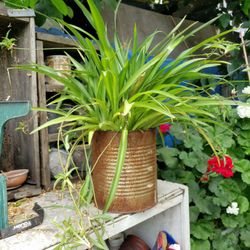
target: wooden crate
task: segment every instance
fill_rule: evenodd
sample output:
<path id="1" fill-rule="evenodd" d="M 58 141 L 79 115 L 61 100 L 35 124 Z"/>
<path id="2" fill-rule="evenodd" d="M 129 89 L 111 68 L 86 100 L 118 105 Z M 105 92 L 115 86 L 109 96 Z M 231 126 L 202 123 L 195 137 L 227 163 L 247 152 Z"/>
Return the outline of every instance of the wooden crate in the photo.
<path id="1" fill-rule="evenodd" d="M 9 36 L 16 39 L 16 47 L 11 51 L 0 49 L 0 73 L 1 77 L 0 88 L 0 101 L 16 101 L 29 100 L 32 106 L 37 106 L 37 88 L 36 75 L 35 73 L 9 68 L 16 65 L 31 63 L 36 61 L 35 44 L 35 27 L 34 18 L 30 15 L 30 11 L 27 11 L 27 16 L 25 17 L 25 11 L 22 9 L 22 17 L 10 17 L 10 11 L 1 5 L 0 6 L 0 41 L 6 34 L 8 30 L 11 30 Z M 38 125 L 37 113 L 31 111 L 29 116 L 9 121 L 6 125 L 4 140 L 3 151 L 0 160 L 0 170 L 7 171 L 13 169 L 28 168 L 30 177 L 29 181 L 40 187 L 40 168 L 39 145 L 39 138 L 37 133 L 32 135 L 28 134 Z M 15 130 L 21 125 L 25 125 L 25 133 Z"/>

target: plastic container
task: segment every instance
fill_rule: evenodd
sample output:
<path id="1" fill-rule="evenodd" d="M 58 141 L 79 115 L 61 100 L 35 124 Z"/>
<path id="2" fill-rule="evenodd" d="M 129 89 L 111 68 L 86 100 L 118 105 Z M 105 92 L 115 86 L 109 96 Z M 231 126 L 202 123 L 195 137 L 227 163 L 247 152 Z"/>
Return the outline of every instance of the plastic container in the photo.
<path id="1" fill-rule="evenodd" d="M 112 250 L 119 250 L 124 240 L 124 234 L 122 233 L 120 233 L 114 236 L 109 238 L 108 243 L 109 241 L 109 249 Z"/>

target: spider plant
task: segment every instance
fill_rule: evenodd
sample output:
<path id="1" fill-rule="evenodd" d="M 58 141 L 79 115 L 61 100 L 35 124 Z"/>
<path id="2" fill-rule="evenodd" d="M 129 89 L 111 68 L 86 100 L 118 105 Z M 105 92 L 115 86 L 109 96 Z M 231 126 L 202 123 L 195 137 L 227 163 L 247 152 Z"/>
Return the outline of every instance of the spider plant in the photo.
<path id="1" fill-rule="evenodd" d="M 121 132 L 120 145 L 116 171 L 110 191 L 110 195 L 104 210 L 108 209 L 114 196 L 124 162 L 127 144 L 127 136 L 129 131 L 140 130 L 144 131 L 150 128 L 156 128 L 161 124 L 178 121 L 191 124 L 201 133 L 205 136 L 212 147 L 211 139 L 206 136 L 204 127 L 207 123 L 215 121 L 215 117 L 205 109 L 210 105 L 231 105 L 233 102 L 222 97 L 214 96 L 201 96 L 199 91 L 204 90 L 192 83 L 196 79 L 215 79 L 222 83 L 222 76 L 205 73 L 205 69 L 227 63 L 219 59 L 223 53 L 236 46 L 221 38 L 231 31 L 224 32 L 208 38 L 196 45 L 182 52 L 168 64 L 163 66 L 165 61 L 171 57 L 173 51 L 182 43 L 193 36 L 199 31 L 214 22 L 214 20 L 202 25 L 193 24 L 179 32 L 184 19 L 158 44 L 153 45 L 154 38 L 159 34 L 158 30 L 146 38 L 142 43 L 138 43 L 136 25 L 129 46 L 124 46 L 115 32 L 113 43 L 108 39 L 106 25 L 100 13 L 93 0 L 88 0 L 89 10 L 78 0 L 75 1 L 96 32 L 96 37 L 79 27 L 60 21 L 69 32 L 76 37 L 75 43 L 80 57 L 80 61 L 66 53 L 71 60 L 72 70 L 66 79 L 60 73 L 49 67 L 42 65 L 36 65 L 22 66 L 23 69 L 30 70 L 45 74 L 54 79 L 61 82 L 65 87 L 60 96 L 52 102 L 57 103 L 65 101 L 71 101 L 76 104 L 73 109 L 66 112 L 62 110 L 49 110 L 62 116 L 40 126 L 34 131 L 62 122 L 70 122 L 75 128 L 71 130 L 82 130 L 84 134 L 91 137 L 96 130 L 108 131 L 108 130 Z M 129 58 L 130 51 L 132 54 Z"/>

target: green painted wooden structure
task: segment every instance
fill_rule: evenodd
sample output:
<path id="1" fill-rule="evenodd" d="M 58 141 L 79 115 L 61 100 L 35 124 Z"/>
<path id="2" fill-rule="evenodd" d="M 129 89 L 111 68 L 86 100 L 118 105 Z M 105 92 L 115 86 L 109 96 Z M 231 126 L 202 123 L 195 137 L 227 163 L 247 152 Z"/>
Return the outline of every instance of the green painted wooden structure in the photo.
<path id="1" fill-rule="evenodd" d="M 2 150 L 3 136 L 4 126 L 7 121 L 11 119 L 23 116 L 28 114 L 30 109 L 30 105 L 28 101 L 23 101 L 19 102 L 0 102 L 0 155 Z M 5 228 L 8 226 L 8 216 L 7 199 L 7 195 L 6 180 L 5 176 L 0 174 L 0 229 Z"/>
<path id="2" fill-rule="evenodd" d="M 6 177 L 2 175 L 0 175 L 0 229 L 6 228 L 8 224 L 8 216 L 7 203 L 7 199 L 6 182 Z"/>

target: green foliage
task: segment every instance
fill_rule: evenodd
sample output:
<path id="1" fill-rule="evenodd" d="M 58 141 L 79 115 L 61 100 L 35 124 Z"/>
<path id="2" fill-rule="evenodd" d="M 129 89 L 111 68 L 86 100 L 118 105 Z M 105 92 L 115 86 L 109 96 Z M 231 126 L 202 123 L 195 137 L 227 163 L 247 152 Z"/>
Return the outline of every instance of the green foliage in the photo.
<path id="1" fill-rule="evenodd" d="M 246 226 L 248 227 L 241 229 L 240 234 L 240 239 L 244 242 L 244 246 L 246 247 L 250 247 L 250 226 Z"/>
<path id="2" fill-rule="evenodd" d="M 162 66 L 165 61 L 172 56 L 172 52 L 189 38 L 215 21 L 213 20 L 197 27 L 192 24 L 180 32 L 178 30 L 184 20 L 180 21 L 172 31 L 167 34 L 163 40 L 153 46 L 153 41 L 159 32 L 155 32 L 148 37 L 139 45 L 136 26 L 134 27 L 133 38 L 127 43 L 132 45 L 125 47 L 123 43 L 119 38 L 117 33 L 114 34 L 114 45 L 108 38 L 105 22 L 93 0 L 88 0 L 89 10 L 78 0 L 74 0 L 96 32 L 96 38 L 81 28 L 67 23 L 61 20 L 57 20 L 76 38 L 75 42 L 79 55 L 80 61 L 67 54 L 72 64 L 72 71 L 67 73 L 67 78 L 63 76 L 56 70 L 44 65 L 33 65 L 21 66 L 22 69 L 31 70 L 44 74 L 62 83 L 66 87 L 59 97 L 51 103 L 60 103 L 64 101 L 73 102 L 75 105 L 73 109 L 59 112 L 61 116 L 40 126 L 36 131 L 51 125 L 63 122 L 71 122 L 73 130 L 83 130 L 86 137 L 98 130 L 106 131 L 110 130 L 120 132 L 125 135 L 124 140 L 120 147 L 115 176 L 110 192 L 111 196 L 105 209 L 109 207 L 114 196 L 122 166 L 125 152 L 121 147 L 126 145 L 128 131 L 145 130 L 158 127 L 160 124 L 171 121 L 178 121 L 191 126 L 205 134 L 202 128 L 206 123 L 211 122 L 214 117 L 213 113 L 204 108 L 208 106 L 220 105 L 222 101 L 226 105 L 237 103 L 222 97 L 208 96 L 201 96 L 199 92 L 207 90 L 196 86 L 191 82 L 199 79 L 222 80 L 221 76 L 203 73 L 205 69 L 226 63 L 220 60 L 221 56 L 228 52 L 228 43 L 222 39 L 229 31 L 210 37 L 198 44 L 184 51 L 174 60 L 165 66 Z M 186 162 L 190 161 L 194 156 L 198 159 L 196 163 L 200 172 L 204 171 L 205 165 L 199 165 L 199 159 L 203 157 L 201 151 L 202 147 L 200 138 L 194 142 L 197 132 L 193 131 L 189 141 L 185 141 L 187 146 L 195 150 L 186 157 Z M 223 45 L 225 42 L 225 47 L 217 49 L 215 45 Z M 236 47 L 231 42 L 231 48 Z M 132 57 L 128 56 L 132 50 Z M 186 83 L 180 85 L 180 81 Z"/>
<path id="3" fill-rule="evenodd" d="M 70 206 L 63 206 L 64 209 L 70 209 L 74 211 L 77 219 L 67 218 L 61 223 L 55 223 L 60 231 L 55 235 L 59 238 L 59 242 L 55 248 L 56 249 L 75 249 L 79 247 L 90 249 L 94 246 L 99 249 L 108 250 L 108 248 L 103 238 L 105 232 L 104 223 L 108 221 L 112 223 L 112 217 L 105 213 L 99 213 L 93 214 L 93 210 L 89 209 L 91 203 L 93 198 L 93 192 L 92 183 L 90 175 L 91 170 L 88 161 L 86 161 L 86 173 L 85 182 L 81 181 L 81 178 L 76 167 L 69 168 L 74 150 L 77 144 L 77 140 L 70 150 L 66 165 L 61 167 L 63 171 L 56 176 L 56 180 L 54 184 L 54 188 L 60 186 L 63 196 L 65 192 L 70 196 L 72 203 Z M 81 186 L 79 189 L 79 184 L 73 183 L 71 178 L 73 172 L 77 173 L 80 181 Z M 87 154 L 85 146 L 84 149 L 85 158 L 87 159 Z M 83 140 L 80 135 L 79 139 Z"/>
<path id="4" fill-rule="evenodd" d="M 191 239 L 191 249 L 194 250 L 210 250 L 211 248 L 210 249 L 210 244 L 208 240 L 195 240 Z"/>
<path id="5" fill-rule="evenodd" d="M 213 154 L 205 139 L 198 133 L 192 132 L 193 128 L 187 126 L 183 127 L 180 123 L 173 123 L 169 132 L 177 138 L 181 140 L 172 148 L 164 147 L 161 143 L 158 146 L 159 177 L 166 180 L 173 181 L 189 185 L 190 203 L 191 243 L 193 249 L 213 249 L 217 250 L 226 249 L 247 249 L 250 245 L 249 239 L 250 235 L 249 219 L 250 220 L 249 208 L 250 194 L 249 196 L 250 158 L 248 152 L 250 146 L 238 139 L 246 134 L 250 134 L 250 119 L 242 119 L 236 117 L 234 108 L 226 107 L 216 108 L 212 110 L 216 116 L 216 122 L 207 126 L 206 130 L 209 137 L 215 147 L 220 146 L 221 153 L 229 155 L 233 158 L 234 166 L 234 176 L 230 178 L 225 178 L 217 174 L 213 173 L 206 176 L 207 161 Z M 231 202 L 237 202 L 239 210 L 238 215 L 227 213 L 227 208 L 231 206 Z M 201 152 L 199 157 L 196 156 L 197 150 L 195 143 L 190 143 L 190 138 L 194 138 L 193 141 L 201 143 Z M 244 152 L 239 155 L 234 153 L 231 147 Z M 170 154 L 170 166 L 167 159 Z M 174 169 L 172 164 L 174 156 Z"/>
<path id="6" fill-rule="evenodd" d="M 242 248 L 238 245 L 239 241 L 238 239 L 238 235 L 239 234 L 230 232 L 231 231 L 220 233 L 222 232 L 218 231 L 217 230 L 215 238 L 213 242 L 213 245 L 214 249 L 226 249 L 231 250 L 238 249 L 236 250 L 241 250 L 244 248 Z"/>
<path id="7" fill-rule="evenodd" d="M 12 37 L 11 39 L 9 36 L 9 34 L 11 30 L 8 30 L 5 36 L 1 38 L 3 39 L 0 42 L 0 47 L 1 49 L 5 49 L 11 51 L 12 51 L 15 45 L 16 39 Z"/>
<path id="8" fill-rule="evenodd" d="M 246 183 L 246 184 L 250 184 L 250 161 L 246 159 L 243 159 L 239 160 L 239 161 L 235 163 L 235 169 L 241 173 L 241 175 L 242 181 Z"/>
<path id="9" fill-rule="evenodd" d="M 212 235 L 214 230 L 214 226 L 212 222 L 208 221 L 204 221 L 200 220 L 194 224 L 191 225 L 191 228 L 192 234 L 195 238 L 203 240 L 207 240 Z"/>
<path id="10" fill-rule="evenodd" d="M 220 59 L 231 49 L 235 48 L 235 44 L 229 43 L 222 39 L 229 31 L 210 37 L 198 44 L 185 50 L 166 66 L 162 66 L 166 60 L 172 57 L 172 52 L 189 38 L 215 21 L 213 20 L 199 26 L 192 24 L 180 32 L 179 27 L 183 24 L 183 20 L 157 44 L 153 46 L 153 40 L 157 37 L 158 31 L 150 35 L 139 45 L 137 30 L 135 25 L 132 40 L 127 42 L 130 46 L 125 46 L 116 33 L 112 43 L 108 38 L 105 22 L 93 0 L 88 0 L 89 10 L 79 0 L 75 1 L 96 32 L 96 37 L 81 28 L 59 20 L 70 33 L 76 37 L 75 42 L 79 60 L 67 54 L 72 64 L 72 69 L 65 78 L 61 73 L 47 66 L 34 64 L 21 66 L 20 68 L 44 74 L 62 83 L 65 87 L 58 98 L 51 103 L 60 103 L 64 101 L 76 104 L 71 110 L 52 111 L 62 116 L 42 125 L 33 132 L 58 123 L 70 122 L 72 126 L 66 133 L 83 130 L 83 135 L 90 137 L 96 130 L 121 132 L 122 134 L 115 174 L 110 192 L 110 196 L 105 207 L 107 211 L 115 194 L 125 156 L 128 131 L 146 130 L 167 122 L 179 122 L 181 131 L 176 130 L 176 138 L 184 138 L 184 144 L 177 150 L 169 153 L 172 159 L 170 169 L 159 170 L 161 176 L 166 178 L 170 177 L 175 180 L 182 181 L 191 187 L 191 200 L 197 207 L 196 215 L 197 221 L 193 221 L 194 239 L 203 241 L 196 244 L 198 246 L 210 246 L 208 240 L 213 237 L 213 231 L 216 226 L 212 220 L 217 219 L 227 204 L 235 199 L 242 188 L 234 181 L 228 183 L 220 179 L 218 192 L 208 194 L 205 189 L 200 189 L 197 181 L 206 170 L 206 164 L 203 160 L 210 156 L 203 152 L 220 150 L 220 140 L 227 131 L 219 128 L 208 126 L 209 123 L 216 125 L 213 106 L 230 105 L 236 105 L 236 101 L 217 96 L 209 96 L 200 95 L 201 92 L 209 93 L 210 86 L 199 87 L 192 83 L 196 80 L 217 80 L 219 85 L 223 80 L 221 76 L 203 73 L 206 69 L 226 63 Z M 85 193 L 91 190 L 91 180 L 88 178 L 81 190 L 79 202 L 81 204 L 88 200 Z M 234 143 L 227 133 L 223 146 L 229 147 Z M 68 187 L 72 188 L 67 180 L 68 175 L 64 173 L 60 178 Z M 164 162 L 166 160 L 165 153 L 163 149 L 159 154 Z M 215 147 L 212 146 L 211 138 L 215 137 Z M 227 187 L 230 192 L 229 196 L 225 195 Z M 128 57 L 130 50 L 132 55 Z M 179 168 L 173 168 L 178 164 Z M 90 170 L 87 177 L 90 178 Z M 214 202 L 215 197 L 219 200 Z M 49 110 L 39 109 L 43 111 Z"/>
<path id="11" fill-rule="evenodd" d="M 221 0 L 221 7 L 218 11 L 218 14 L 221 14 L 218 24 L 219 28 L 223 30 L 227 30 L 233 27 L 238 28 L 244 28 L 246 31 L 241 31 L 243 36 L 243 41 L 239 37 L 239 33 L 235 32 L 231 39 L 240 41 L 245 44 L 246 48 L 247 54 L 249 54 L 249 32 L 250 24 L 249 20 L 250 0 L 233 0 L 231 1 L 227 1 L 227 6 L 223 5 Z M 241 70 L 245 68 L 250 66 L 246 65 L 246 61 L 243 56 L 243 50 L 239 50 L 232 53 L 230 58 L 231 66 L 227 67 L 228 75 L 228 79 L 240 82 L 240 84 L 236 86 L 237 91 L 241 92 L 242 88 L 248 85 L 249 80 L 249 76 Z"/>

